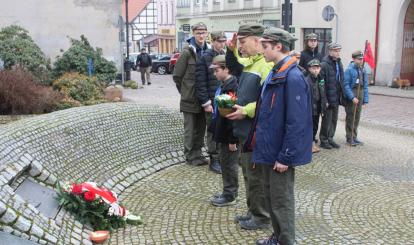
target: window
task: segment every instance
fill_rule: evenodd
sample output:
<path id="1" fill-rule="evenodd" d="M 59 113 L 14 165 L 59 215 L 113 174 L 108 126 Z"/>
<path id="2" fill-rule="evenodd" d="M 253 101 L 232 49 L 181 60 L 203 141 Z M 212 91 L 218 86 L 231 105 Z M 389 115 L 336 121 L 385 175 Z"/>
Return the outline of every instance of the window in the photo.
<path id="1" fill-rule="evenodd" d="M 216 4 L 220 4 L 220 0 L 213 0 L 213 3 Z"/>
<path id="2" fill-rule="evenodd" d="M 200 1 L 202 0 L 195 0 L 195 5 L 200 5 Z"/>
<path id="3" fill-rule="evenodd" d="M 280 28 L 280 20 L 263 20 L 263 25 L 266 27 L 276 27 Z"/>
<path id="4" fill-rule="evenodd" d="M 304 28 L 303 31 L 305 37 L 307 34 L 314 33 L 318 35 L 318 51 L 323 55 L 321 56 L 325 56 L 327 53 L 328 47 L 327 49 L 328 44 L 332 42 L 332 29 L 328 28 Z"/>
<path id="5" fill-rule="evenodd" d="M 160 8 L 160 24 L 163 24 L 163 6 L 161 3 Z"/>
<path id="6" fill-rule="evenodd" d="M 190 0 L 178 0 L 177 3 L 177 8 L 183 8 L 190 7 Z"/>

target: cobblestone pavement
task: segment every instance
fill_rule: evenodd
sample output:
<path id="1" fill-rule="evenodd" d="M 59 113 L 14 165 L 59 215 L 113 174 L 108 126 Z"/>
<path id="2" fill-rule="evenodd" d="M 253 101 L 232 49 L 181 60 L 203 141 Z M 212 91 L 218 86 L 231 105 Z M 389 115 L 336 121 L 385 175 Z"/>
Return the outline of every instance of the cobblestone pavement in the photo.
<path id="1" fill-rule="evenodd" d="M 313 164 L 297 168 L 296 176 L 296 232 L 297 244 L 414 244 L 414 138 L 409 128 L 398 133 L 394 129 L 387 127 L 374 127 L 370 124 L 361 124 L 359 137 L 365 142 L 364 146 L 351 148 L 345 145 L 344 123 L 339 121 L 336 139 L 343 146 L 338 150 L 326 150 L 314 155 Z M 242 190 L 237 205 L 229 207 L 217 208 L 210 205 L 208 200 L 214 194 L 221 191 L 221 177 L 208 171 L 206 167 L 192 167 L 185 165 L 178 165 L 158 172 L 142 180 L 123 192 L 121 196 L 123 203 L 134 213 L 143 215 L 145 226 L 128 226 L 114 232 L 107 244 L 254 244 L 255 239 L 269 234 L 270 230 L 253 232 L 243 230 L 233 223 L 233 215 L 245 213 L 245 197 Z M 378 104 L 398 114 L 401 104 L 389 105 L 390 101 L 397 103 L 403 102 L 391 100 L 384 96 L 371 96 L 371 103 L 364 114 L 363 120 L 380 120 L 387 115 L 378 105 L 378 112 L 374 111 Z M 146 95 L 142 95 L 136 102 L 152 98 Z M 389 118 L 385 125 L 393 126 L 392 122 Z M 408 118 L 400 117 L 405 122 L 409 122 Z M 151 90 L 146 88 L 136 92 Z M 165 94 L 172 92 L 166 88 Z M 158 86 L 155 80 L 154 85 Z"/>
<path id="2" fill-rule="evenodd" d="M 414 137 L 373 128 L 361 127 L 361 138 L 366 142 L 364 146 L 351 148 L 345 145 L 344 133 L 340 131 L 336 140 L 343 145 L 340 150 L 325 150 L 315 155 L 312 164 L 297 169 L 296 182 L 296 210 L 297 244 L 414 244 Z M 221 177 L 208 171 L 206 167 L 192 167 L 185 165 L 178 165 L 159 172 L 137 183 L 122 194 L 123 203 L 134 213 L 141 214 L 146 222 L 144 226 L 128 226 L 113 233 L 110 244 L 253 244 L 256 238 L 267 235 L 271 231 L 250 232 L 240 229 L 233 221 L 233 216 L 245 212 L 245 197 L 242 190 L 237 206 L 217 208 L 210 205 L 208 199 L 221 190 Z M 343 129 L 342 121 L 338 126 Z"/>

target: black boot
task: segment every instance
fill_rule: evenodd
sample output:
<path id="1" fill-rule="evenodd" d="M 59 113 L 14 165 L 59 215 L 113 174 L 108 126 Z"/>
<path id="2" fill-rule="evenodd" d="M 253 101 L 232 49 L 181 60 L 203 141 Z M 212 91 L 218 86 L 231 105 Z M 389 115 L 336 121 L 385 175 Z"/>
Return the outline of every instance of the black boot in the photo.
<path id="1" fill-rule="evenodd" d="M 222 173 L 220 162 L 219 163 L 218 159 L 214 159 L 211 157 L 210 156 L 210 161 L 209 170 L 215 173 L 220 174 Z"/>

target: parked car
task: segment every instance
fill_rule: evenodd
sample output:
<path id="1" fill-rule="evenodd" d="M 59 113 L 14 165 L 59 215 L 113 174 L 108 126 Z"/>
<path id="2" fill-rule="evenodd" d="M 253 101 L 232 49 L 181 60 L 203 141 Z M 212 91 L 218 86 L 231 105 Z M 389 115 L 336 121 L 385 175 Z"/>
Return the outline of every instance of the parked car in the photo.
<path id="1" fill-rule="evenodd" d="M 175 53 L 171 58 L 169 64 L 169 69 L 170 73 L 173 73 L 175 65 L 180 55 L 180 53 Z"/>
<path id="2" fill-rule="evenodd" d="M 163 75 L 169 73 L 170 73 L 169 67 L 169 63 L 171 58 L 171 55 L 164 55 L 164 56 L 157 58 L 159 59 L 154 59 L 152 62 L 152 67 L 151 72 L 156 72 L 161 75 Z"/>

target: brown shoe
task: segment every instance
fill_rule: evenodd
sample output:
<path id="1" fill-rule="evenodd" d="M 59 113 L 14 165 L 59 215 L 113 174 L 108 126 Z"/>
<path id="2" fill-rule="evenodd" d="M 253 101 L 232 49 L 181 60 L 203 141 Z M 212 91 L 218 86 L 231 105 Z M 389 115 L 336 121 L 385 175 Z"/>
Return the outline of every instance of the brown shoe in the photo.
<path id="1" fill-rule="evenodd" d="M 318 153 L 320 150 L 319 146 L 318 148 L 317 145 L 314 143 L 313 142 L 312 149 L 312 153 Z"/>

